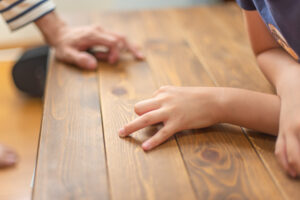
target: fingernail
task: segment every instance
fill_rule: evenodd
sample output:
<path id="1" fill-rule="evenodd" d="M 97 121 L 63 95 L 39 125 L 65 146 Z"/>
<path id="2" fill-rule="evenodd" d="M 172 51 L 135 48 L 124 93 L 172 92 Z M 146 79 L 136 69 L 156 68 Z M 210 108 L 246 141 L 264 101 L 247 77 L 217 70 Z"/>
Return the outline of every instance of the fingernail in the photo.
<path id="1" fill-rule="evenodd" d="M 5 158 L 7 159 L 5 160 L 8 165 L 11 165 L 16 163 L 17 161 L 18 160 L 14 157 L 8 156 L 10 157 Z"/>
<path id="2" fill-rule="evenodd" d="M 88 68 L 91 69 L 95 69 L 97 64 L 94 60 L 89 60 L 87 63 Z"/>
<path id="3" fill-rule="evenodd" d="M 143 53 L 142 52 L 138 52 L 138 55 L 140 59 L 144 59 L 145 57 Z"/>
<path id="4" fill-rule="evenodd" d="M 5 163 L 7 163 L 7 165 L 12 165 L 16 164 L 16 160 L 9 160 Z"/>
<path id="5" fill-rule="evenodd" d="M 124 137 L 125 135 L 125 129 L 123 128 L 122 127 L 119 131 L 119 136 Z"/>
<path id="6" fill-rule="evenodd" d="M 296 178 L 297 174 L 296 172 L 292 171 L 290 171 L 290 175 L 294 178 Z"/>
<path id="7" fill-rule="evenodd" d="M 147 151 L 151 149 L 151 145 L 150 142 L 147 141 L 142 144 L 142 148 Z"/>

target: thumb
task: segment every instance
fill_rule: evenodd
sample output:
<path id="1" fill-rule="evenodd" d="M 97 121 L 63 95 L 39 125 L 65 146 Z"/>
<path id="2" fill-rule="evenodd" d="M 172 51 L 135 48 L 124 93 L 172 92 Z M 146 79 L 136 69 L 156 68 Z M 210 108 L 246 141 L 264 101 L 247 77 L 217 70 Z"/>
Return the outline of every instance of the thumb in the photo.
<path id="1" fill-rule="evenodd" d="M 84 69 L 88 69 L 91 70 L 96 69 L 97 65 L 97 61 L 95 57 L 88 53 L 84 51 L 79 51 L 75 49 L 69 48 L 67 48 L 62 51 L 57 51 L 56 56 L 59 59 L 65 62 L 76 65 L 77 66 Z"/>

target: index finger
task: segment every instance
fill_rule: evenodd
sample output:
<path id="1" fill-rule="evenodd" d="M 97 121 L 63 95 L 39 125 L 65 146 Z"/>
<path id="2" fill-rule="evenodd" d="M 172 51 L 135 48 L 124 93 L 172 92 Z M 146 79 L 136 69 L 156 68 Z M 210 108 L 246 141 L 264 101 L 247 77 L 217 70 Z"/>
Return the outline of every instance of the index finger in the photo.
<path id="1" fill-rule="evenodd" d="M 128 124 L 126 125 L 121 129 L 120 128 L 119 135 L 121 137 L 125 137 L 133 133 L 134 132 L 151 125 L 156 124 L 163 121 L 165 118 L 165 114 L 161 111 L 159 110 L 155 110 L 147 113 L 137 118 Z"/>
<path id="2" fill-rule="evenodd" d="M 145 57 L 144 55 L 139 48 L 134 45 L 130 44 L 125 38 L 125 45 L 130 53 L 132 53 L 136 59 L 142 60 L 146 58 Z"/>

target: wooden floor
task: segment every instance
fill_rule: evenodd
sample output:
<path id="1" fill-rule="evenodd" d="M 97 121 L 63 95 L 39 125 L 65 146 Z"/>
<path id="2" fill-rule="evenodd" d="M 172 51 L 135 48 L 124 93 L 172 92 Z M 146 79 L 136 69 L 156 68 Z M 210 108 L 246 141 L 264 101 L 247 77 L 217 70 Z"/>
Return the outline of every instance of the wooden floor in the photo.
<path id="1" fill-rule="evenodd" d="M 0 170 L 0 200 L 27 200 L 31 199 L 31 182 L 36 160 L 36 155 L 41 118 L 42 110 L 42 104 L 41 100 L 27 98 L 20 94 L 15 88 L 12 82 L 11 75 L 11 68 L 13 64 L 13 61 L 0 61 L 0 123 L 1 121 L 0 130 L 0 142 L 13 148 L 19 153 L 19 162 L 16 167 Z"/>
<path id="2" fill-rule="evenodd" d="M 99 23 L 115 31 L 124 33 L 142 45 L 147 57 L 146 62 L 136 62 L 127 57 L 115 67 L 100 63 L 98 72 L 85 72 L 58 62 L 52 59 L 48 76 L 38 159 L 33 198 L 39 199 L 200 199 L 298 199 L 300 195 L 300 181 L 288 178 L 278 164 L 274 155 L 275 138 L 234 126 L 221 125 L 199 130 L 188 131 L 178 134 L 151 152 L 145 152 L 140 148 L 140 143 L 157 131 L 157 127 L 147 128 L 126 139 L 119 139 L 118 129 L 136 117 L 132 107 L 137 101 L 150 97 L 155 90 L 163 85 L 190 86 L 220 86 L 244 88 L 269 93 L 273 92 L 272 88 L 259 70 L 252 55 L 243 24 L 241 12 L 234 3 L 224 6 L 202 7 L 186 9 L 174 9 L 157 11 L 129 12 L 110 14 L 91 13 L 86 21 Z"/>

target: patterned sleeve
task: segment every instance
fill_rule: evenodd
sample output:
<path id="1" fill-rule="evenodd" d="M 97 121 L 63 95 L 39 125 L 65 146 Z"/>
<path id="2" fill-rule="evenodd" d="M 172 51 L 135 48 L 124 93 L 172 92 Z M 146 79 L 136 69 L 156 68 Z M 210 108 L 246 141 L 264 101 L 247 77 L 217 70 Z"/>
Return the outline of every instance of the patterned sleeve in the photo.
<path id="1" fill-rule="evenodd" d="M 242 9 L 249 10 L 256 10 L 256 8 L 252 0 L 236 0 L 238 4 Z"/>
<path id="2" fill-rule="evenodd" d="M 0 12 L 5 20 L 9 26 L 11 30 L 15 30 L 24 26 L 30 23 L 51 12 L 55 9 L 55 7 L 54 3 L 50 0 L 0 0 Z"/>

